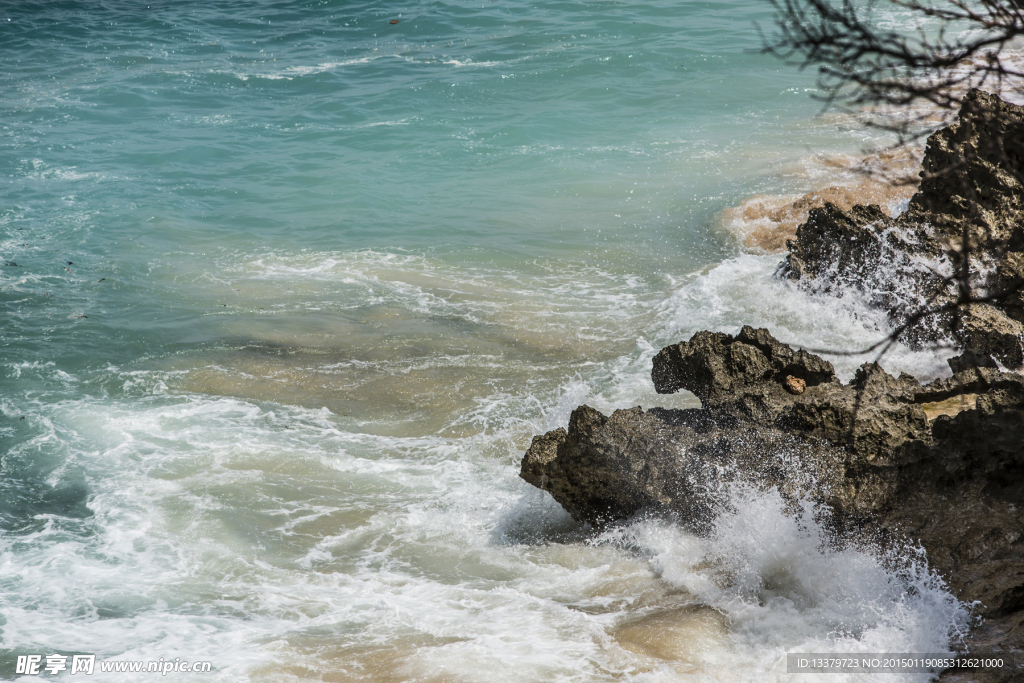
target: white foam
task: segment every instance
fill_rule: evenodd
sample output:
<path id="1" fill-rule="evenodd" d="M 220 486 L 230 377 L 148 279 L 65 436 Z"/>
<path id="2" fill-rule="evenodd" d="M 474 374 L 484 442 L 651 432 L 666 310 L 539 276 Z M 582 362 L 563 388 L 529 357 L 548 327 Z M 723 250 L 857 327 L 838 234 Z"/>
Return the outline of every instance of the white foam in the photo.
<path id="1" fill-rule="evenodd" d="M 416 119 L 416 117 L 408 117 L 403 119 L 391 121 L 383 121 L 366 124 L 358 127 L 366 128 L 370 128 L 384 126 L 399 126 L 410 125 L 410 122 Z"/>
<path id="2" fill-rule="evenodd" d="M 510 681 L 595 678 L 611 673 L 626 680 L 749 680 L 781 675 L 785 651 L 942 651 L 951 629 L 962 628 L 966 613 L 913 553 L 897 572 L 866 551 L 830 549 L 809 513 L 801 523 L 784 514 L 777 494 L 736 491 L 733 511 L 720 517 L 711 538 L 702 539 L 663 522 L 643 521 L 594 538 L 549 497 L 516 478 L 519 457 L 532 435 L 566 424 L 570 411 L 584 401 L 606 411 L 635 404 L 696 405 L 691 396 L 658 397 L 650 384 L 650 359 L 659 348 L 703 329 L 736 330 L 741 323 L 767 327 L 782 340 L 804 344 L 861 344 L 885 332 L 884 317 L 855 297 L 817 297 L 772 277 L 778 258 L 742 255 L 679 281 L 611 272 L 581 263 L 542 264 L 527 272 L 462 264 L 397 251 L 236 256 L 215 272 L 222 287 L 257 288 L 262 302 L 281 303 L 301 288 L 366 298 L 368 293 L 411 315 L 478 321 L 469 334 L 519 328 L 569 337 L 565 359 L 546 349 L 524 362 L 478 351 L 469 363 L 506 373 L 473 399 L 473 407 L 439 433 L 405 437 L 360 433 L 358 422 L 327 411 L 170 391 L 185 371 L 106 367 L 125 396 L 0 405 L 6 415 L 28 414 L 36 434 L 8 455 L 8 463 L 29 462 L 37 452 L 54 454 L 48 485 L 60 488 L 77 472 L 86 472 L 89 518 L 42 513 L 36 529 L 20 539 L 5 538 L 0 584 L 15 587 L 2 598 L 12 647 L 95 651 L 103 657 L 211 659 L 221 680 L 287 678 L 293 665 L 340 672 L 379 665 L 406 678 L 433 675 L 480 681 L 480 671 Z M 726 616 L 724 635 L 710 634 L 693 661 L 660 660 L 631 650 L 617 640 L 618 629 L 683 601 Z M 324 369 L 407 373 L 417 368 L 457 372 L 468 360 L 454 352 L 405 358 L 329 360 Z M 8 369 L 57 388 L 82 381 L 46 363 L 21 363 Z M 935 356 L 900 349 L 890 357 L 906 368 L 934 368 Z M 578 348 L 588 338 L 601 350 L 618 343 L 620 351 L 591 359 Z M 848 377 L 861 359 L 835 358 Z"/>
<path id="3" fill-rule="evenodd" d="M 689 592 L 697 602 L 719 609 L 730 625 L 730 648 L 721 654 L 715 680 L 763 680 L 785 674 L 786 652 L 947 652 L 951 640 L 962 636 L 970 622 L 970 611 L 952 597 L 943 581 L 928 570 L 922 555 L 912 547 L 882 558 L 866 550 L 836 548 L 828 532 L 816 521 L 813 507 L 806 504 L 798 517 L 784 511 L 783 499 L 775 492 L 736 486 L 729 493 L 731 509 L 718 516 L 711 536 L 702 539 L 664 522 L 646 521 L 603 534 L 603 541 L 638 548 L 662 579 Z M 826 675 L 821 680 L 856 680 L 857 676 Z M 929 676 L 893 676 L 898 680 L 928 680 Z"/>
<path id="4" fill-rule="evenodd" d="M 558 294 L 540 297 L 539 321 L 565 312 L 577 316 L 619 316 L 625 328 L 635 328 L 635 310 L 663 312 L 626 354 L 579 365 L 577 375 L 553 387 L 527 382 L 492 389 L 465 418 L 479 429 L 463 437 L 363 435 L 330 411 L 259 404 L 238 399 L 166 393 L 175 372 L 108 368 L 129 394 L 122 399 L 86 399 L 29 406 L 39 436 L 9 456 L 14 462 L 38 448 L 64 455 L 50 480 L 55 487 L 74 471 L 88 472 L 90 517 L 80 521 L 51 513 L 14 553 L 7 537 L 0 581 L 15 588 L 4 599 L 7 632 L 20 634 L 10 647 L 95 651 L 103 657 L 211 659 L 221 680 L 282 676 L 293 664 L 334 671 L 368 666 L 383 656 L 387 670 L 409 678 L 433 674 L 478 681 L 480 671 L 510 681 L 598 677 L 610 672 L 629 680 L 687 680 L 679 662 L 660 662 L 626 649 L 615 638 L 616 628 L 682 597 L 727 615 L 727 639 L 708 639 L 694 675 L 726 681 L 778 675 L 787 650 L 943 650 L 945 630 L 962 623 L 963 610 L 920 564 L 899 575 L 865 552 L 823 548 L 820 528 L 788 518 L 773 494 L 736 493 L 735 511 L 721 517 L 711 538 L 702 540 L 664 522 L 643 521 L 593 540 L 549 496 L 516 479 L 517 461 L 531 434 L 565 424 L 571 409 L 585 401 L 605 410 L 655 398 L 649 380 L 650 358 L 661 344 L 686 336 L 687 328 L 728 327 L 744 322 L 767 325 L 782 338 L 866 336 L 865 320 L 834 306 L 771 278 L 774 259 L 743 256 L 659 292 L 636 278 L 580 269 L 544 276 L 497 276 L 406 254 L 251 259 L 221 275 L 229 282 L 241 272 L 264 282 L 345 279 L 388 287 L 402 307 L 500 312 L 492 300 L 526 297 L 539 280 Z M 54 373 L 55 366 L 20 363 L 19 372 Z M 455 356 L 411 361 L 417 363 L 460 363 Z M 438 287 L 464 296 L 437 296 Z"/>
<path id="5" fill-rule="evenodd" d="M 735 332 L 744 324 L 767 328 L 781 341 L 816 351 L 850 352 L 867 349 L 886 337 L 892 331 L 885 314 L 854 291 L 845 291 L 841 297 L 826 293 L 816 294 L 803 291 L 794 284 L 774 276 L 780 256 L 742 255 L 723 262 L 704 274 L 696 275 L 682 285 L 664 306 L 666 322 L 658 338 L 688 339 L 695 332 L 704 329 Z M 945 359 L 955 354 L 948 348 L 915 350 L 898 343 L 879 362 L 891 373 L 908 372 L 923 380 L 950 375 Z M 877 350 L 853 355 L 821 354 L 834 364 L 839 375 L 847 381 L 862 363 L 876 360 Z"/>
<path id="6" fill-rule="evenodd" d="M 484 61 L 480 62 L 476 62 L 471 59 L 461 60 L 453 58 L 442 62 L 445 64 L 455 66 L 456 68 L 473 66 L 482 67 L 488 67 L 506 64 L 506 62 Z"/>

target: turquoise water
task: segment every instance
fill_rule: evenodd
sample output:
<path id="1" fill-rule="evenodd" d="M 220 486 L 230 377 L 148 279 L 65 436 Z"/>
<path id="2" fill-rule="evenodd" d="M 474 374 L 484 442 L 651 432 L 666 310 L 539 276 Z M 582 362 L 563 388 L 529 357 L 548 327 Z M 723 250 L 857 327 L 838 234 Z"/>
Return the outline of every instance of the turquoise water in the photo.
<path id="1" fill-rule="evenodd" d="M 911 581 L 869 555 L 820 551 L 817 531 L 794 527 L 771 494 L 737 493 L 737 509 L 708 540 L 656 521 L 641 521 L 602 536 L 576 525 L 550 498 L 517 479 L 518 461 L 532 434 L 564 424 L 572 407 L 584 401 L 601 408 L 697 405 L 693 396 L 656 396 L 649 382 L 650 359 L 657 349 L 700 330 L 765 324 L 786 341 L 818 346 L 870 342 L 886 331 L 884 319 L 849 297 L 840 303 L 808 297 L 771 277 L 780 256 L 749 252 L 721 222 L 721 212 L 756 194 L 802 192 L 843 175 L 834 162 L 875 141 L 850 118 L 819 116 L 811 77 L 760 53 L 756 25 L 772 22 L 762 2 L 483 3 L 220 2 L 36 2 L 0 6 L 0 229 L 3 356 L 0 365 L 0 647 L 6 655 L 87 652 L 102 660 L 210 660 L 216 681 L 762 680 L 781 675 L 786 650 L 938 651 L 961 609 L 925 572 Z M 896 367 L 927 375 L 941 372 L 941 359 L 903 349 L 891 358 Z M 835 359 L 847 376 L 864 359 Z M 96 673 L 103 680 L 135 680 L 130 674 Z"/>

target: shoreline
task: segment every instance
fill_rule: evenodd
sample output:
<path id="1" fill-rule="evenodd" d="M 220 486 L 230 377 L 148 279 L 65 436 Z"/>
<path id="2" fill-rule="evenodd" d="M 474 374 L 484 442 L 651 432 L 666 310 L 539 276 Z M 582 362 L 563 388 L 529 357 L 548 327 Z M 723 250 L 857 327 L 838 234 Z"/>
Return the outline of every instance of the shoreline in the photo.
<path id="1" fill-rule="evenodd" d="M 1024 141 L 1024 109 L 975 90 L 966 98 L 958 122 L 931 135 L 924 157 L 921 188 L 898 216 L 888 216 L 876 206 L 854 206 L 847 210 L 829 202 L 812 209 L 796 231 L 778 275 L 813 291 L 842 296 L 842 288 L 866 288 L 876 292 L 875 305 L 887 311 L 899 338 L 916 345 L 934 344 L 953 334 L 963 353 L 948 362 L 954 376 L 924 385 L 909 375 L 891 376 L 876 363 L 865 363 L 850 384 L 840 384 L 830 363 L 811 353 L 779 343 L 768 330 L 745 327 L 737 336 L 700 331 L 688 341 L 664 348 L 654 359 L 652 378 L 658 393 L 691 392 L 701 401 L 701 409 L 675 410 L 630 408 L 606 416 L 583 404 L 573 412 L 568 425 L 535 437 L 522 460 L 520 477 L 549 493 L 578 520 L 600 528 L 643 514 L 666 515 L 703 536 L 714 533 L 718 515 L 729 506 L 728 488 L 739 484 L 777 491 L 797 512 L 806 501 L 825 510 L 838 549 L 850 543 L 911 549 L 918 542 L 927 552 L 931 568 L 981 620 L 959 645 L 1024 657 L 1024 552 L 1017 542 L 1024 522 L 1024 332 L 1024 305 L 1019 288 L 1024 280 L 1023 167 L 1013 166 L 1017 147 Z M 960 310 L 949 284 L 932 268 L 915 267 L 926 256 L 940 261 L 956 251 L 956 235 L 970 235 L 979 269 L 976 286 L 1006 293 Z M 900 327 L 912 302 L 924 299 L 937 310 L 928 325 Z M 979 672 L 950 671 L 943 680 L 1012 681 L 1017 670 Z"/>

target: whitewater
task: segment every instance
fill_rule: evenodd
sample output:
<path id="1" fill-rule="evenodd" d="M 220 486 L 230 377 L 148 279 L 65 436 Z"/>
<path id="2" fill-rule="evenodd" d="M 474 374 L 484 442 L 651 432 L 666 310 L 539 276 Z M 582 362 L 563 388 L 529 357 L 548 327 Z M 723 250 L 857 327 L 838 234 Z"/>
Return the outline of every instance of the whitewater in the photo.
<path id="1" fill-rule="evenodd" d="M 895 557 L 834 543 L 812 512 L 795 518 L 775 493 L 736 489 L 709 536 L 697 536 L 666 520 L 640 519 L 602 531 L 578 524 L 546 494 L 518 479 L 519 462 L 533 435 L 565 425 L 572 408 L 697 407 L 693 395 L 658 396 L 649 377 L 656 351 L 704 329 L 732 332 L 749 323 L 797 346 L 842 350 L 867 346 L 888 333 L 887 321 L 856 297 L 818 298 L 774 277 L 780 240 L 763 210 L 829 184 L 856 183 L 865 150 L 888 143 L 853 118 L 821 112 L 812 75 L 760 53 L 758 26 L 771 26 L 770 7 L 759 0 L 592 2 L 498 0 L 370 3 L 333 0 L 160 2 L 63 1 L 0 3 L 0 337 L 0 677 L 29 681 L 75 674 L 17 675 L 18 656 L 95 654 L 95 681 L 138 681 L 148 677 L 116 662 L 210 661 L 209 673 L 171 672 L 165 678 L 217 681 L 644 681 L 786 681 L 788 652 L 945 652 L 971 623 L 970 606 L 957 602 L 914 547 Z M 948 374 L 943 354 L 899 347 L 883 363 L 925 379 Z M 829 675 L 819 680 L 928 680 L 925 674 Z M 828 355 L 845 381 L 870 356 Z M 904 197 L 881 199 L 896 213 Z"/>

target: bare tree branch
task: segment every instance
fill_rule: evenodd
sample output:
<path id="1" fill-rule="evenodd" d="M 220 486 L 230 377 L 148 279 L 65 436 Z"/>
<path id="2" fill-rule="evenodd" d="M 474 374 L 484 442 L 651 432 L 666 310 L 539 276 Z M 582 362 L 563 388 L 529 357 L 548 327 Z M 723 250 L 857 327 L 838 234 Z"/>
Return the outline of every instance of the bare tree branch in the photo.
<path id="1" fill-rule="evenodd" d="M 776 11 L 776 33 L 769 37 L 762 34 L 763 50 L 803 69 L 815 68 L 823 106 L 859 111 L 869 126 L 897 134 L 897 146 L 928 134 L 959 110 L 969 89 L 982 86 L 994 91 L 1024 93 L 1024 50 L 1016 60 L 1009 52 L 1011 47 L 1024 46 L 1024 0 L 769 0 Z M 954 341 L 964 347 L 963 319 L 973 304 L 1000 304 L 1024 288 L 1021 278 L 995 288 L 978 278 L 978 267 L 986 259 L 1003 259 L 1002 248 L 981 210 L 981 200 L 964 167 L 978 163 L 979 151 L 966 148 L 942 168 L 929 168 L 922 174 L 926 181 L 949 176 L 960 187 L 953 193 L 964 199 L 959 241 L 946 252 L 954 268 L 922 307 L 903 317 L 889 335 L 868 347 L 859 350 L 807 349 L 815 352 L 849 357 L 877 352 L 876 363 L 900 340 L 911 336 L 927 320 L 948 315 Z M 995 154 L 988 150 L 986 160 L 1008 170 L 1020 164 L 999 139 Z M 917 28 L 898 29 L 884 19 L 896 12 Z M 997 121 L 998 112 L 974 112 L 984 120 Z"/>

